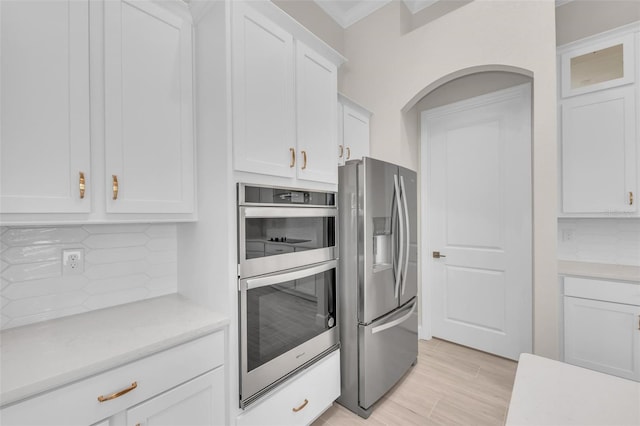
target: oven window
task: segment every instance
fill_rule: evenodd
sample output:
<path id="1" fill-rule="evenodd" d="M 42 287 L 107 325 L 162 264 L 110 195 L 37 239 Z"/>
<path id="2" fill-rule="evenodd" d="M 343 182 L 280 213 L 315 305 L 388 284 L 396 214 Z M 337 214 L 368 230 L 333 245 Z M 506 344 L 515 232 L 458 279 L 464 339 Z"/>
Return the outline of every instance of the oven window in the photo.
<path id="1" fill-rule="evenodd" d="M 299 279 L 247 290 L 247 352 L 248 372 L 283 354 L 314 337 L 335 326 L 335 268 L 331 270 Z"/>
<path id="2" fill-rule="evenodd" d="M 298 218 L 246 218 L 245 227 L 245 259 L 250 259 L 323 248 L 335 246 L 335 217 L 302 217 Z"/>

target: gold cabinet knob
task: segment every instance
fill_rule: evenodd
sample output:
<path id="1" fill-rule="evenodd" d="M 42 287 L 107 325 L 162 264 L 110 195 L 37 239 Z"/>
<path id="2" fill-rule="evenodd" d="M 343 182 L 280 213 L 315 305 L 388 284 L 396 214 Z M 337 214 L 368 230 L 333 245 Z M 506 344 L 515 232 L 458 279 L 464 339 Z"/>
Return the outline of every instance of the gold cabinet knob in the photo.
<path id="1" fill-rule="evenodd" d="M 79 174 L 79 193 L 80 199 L 84 199 L 85 195 L 85 188 L 86 190 L 85 181 L 85 177 L 84 172 L 80 171 Z"/>
<path id="2" fill-rule="evenodd" d="M 117 201 L 119 189 L 119 185 L 117 175 L 112 175 L 112 192 L 113 194 L 112 199 Z"/>

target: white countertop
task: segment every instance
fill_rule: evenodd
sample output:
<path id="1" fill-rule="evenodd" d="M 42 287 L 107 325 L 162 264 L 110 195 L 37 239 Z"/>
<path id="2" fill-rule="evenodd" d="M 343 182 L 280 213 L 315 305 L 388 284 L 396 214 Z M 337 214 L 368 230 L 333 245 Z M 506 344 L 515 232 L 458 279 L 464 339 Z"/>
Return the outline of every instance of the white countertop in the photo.
<path id="1" fill-rule="evenodd" d="M 625 265 L 607 264 L 577 261 L 559 260 L 558 265 L 558 274 L 565 275 L 607 279 L 640 282 L 640 266 Z"/>
<path id="2" fill-rule="evenodd" d="M 174 294 L 6 330 L 0 333 L 0 405 L 5 405 L 107 370 L 208 334 L 228 324 L 228 318 L 197 305 L 178 295 Z"/>
<path id="3" fill-rule="evenodd" d="M 522 354 L 520 357 L 506 423 L 507 426 L 524 425 L 640 425 L 640 383 L 529 354 Z"/>

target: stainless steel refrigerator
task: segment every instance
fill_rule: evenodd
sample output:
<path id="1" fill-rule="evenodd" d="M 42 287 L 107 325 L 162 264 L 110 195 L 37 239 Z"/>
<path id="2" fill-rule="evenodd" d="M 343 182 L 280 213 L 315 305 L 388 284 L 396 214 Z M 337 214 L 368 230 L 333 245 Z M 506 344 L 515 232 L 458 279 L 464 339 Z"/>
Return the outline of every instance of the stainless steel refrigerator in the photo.
<path id="1" fill-rule="evenodd" d="M 338 201 L 339 217 L 339 245 L 338 318 L 341 346 L 341 394 L 338 403 L 365 418 L 370 416 L 374 404 L 416 363 L 418 350 L 417 287 L 417 177 L 414 171 L 382 161 L 366 157 L 362 160 L 350 162 L 340 168 Z"/>

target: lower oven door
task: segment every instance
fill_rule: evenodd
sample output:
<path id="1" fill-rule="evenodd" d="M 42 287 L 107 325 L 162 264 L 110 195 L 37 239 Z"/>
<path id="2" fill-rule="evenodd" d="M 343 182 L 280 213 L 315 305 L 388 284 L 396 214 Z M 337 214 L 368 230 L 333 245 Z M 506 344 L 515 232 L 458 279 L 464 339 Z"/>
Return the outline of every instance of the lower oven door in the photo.
<path id="1" fill-rule="evenodd" d="M 338 333 L 336 325 L 336 273 L 337 261 L 333 260 L 307 267 L 288 270 L 281 273 L 239 280 L 240 298 L 240 370 L 241 381 L 240 385 L 241 407 L 245 406 L 280 381 L 333 348 L 338 345 Z"/>

